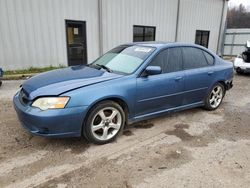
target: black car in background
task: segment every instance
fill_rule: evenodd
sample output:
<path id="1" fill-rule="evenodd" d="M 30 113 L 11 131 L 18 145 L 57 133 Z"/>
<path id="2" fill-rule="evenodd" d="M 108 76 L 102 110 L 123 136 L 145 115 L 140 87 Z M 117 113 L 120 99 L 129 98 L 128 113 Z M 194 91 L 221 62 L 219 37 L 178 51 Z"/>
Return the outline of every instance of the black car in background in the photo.
<path id="1" fill-rule="evenodd" d="M 2 68 L 0 68 L 0 87 L 2 84 L 3 71 Z"/>

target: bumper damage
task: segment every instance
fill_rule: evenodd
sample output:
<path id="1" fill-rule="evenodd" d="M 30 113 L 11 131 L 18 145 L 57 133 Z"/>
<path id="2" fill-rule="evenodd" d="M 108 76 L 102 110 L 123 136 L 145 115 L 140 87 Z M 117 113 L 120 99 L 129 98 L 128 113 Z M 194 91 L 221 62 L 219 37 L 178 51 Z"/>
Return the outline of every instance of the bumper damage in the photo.
<path id="1" fill-rule="evenodd" d="M 19 91 L 13 98 L 14 107 L 17 113 L 19 119 L 24 128 L 28 130 L 32 134 L 41 136 L 50 137 L 80 137 L 82 132 L 82 127 L 85 115 L 87 110 L 87 106 L 59 109 L 54 109 L 43 111 L 37 108 L 31 107 L 30 105 L 26 105 L 20 102 L 19 97 Z"/>

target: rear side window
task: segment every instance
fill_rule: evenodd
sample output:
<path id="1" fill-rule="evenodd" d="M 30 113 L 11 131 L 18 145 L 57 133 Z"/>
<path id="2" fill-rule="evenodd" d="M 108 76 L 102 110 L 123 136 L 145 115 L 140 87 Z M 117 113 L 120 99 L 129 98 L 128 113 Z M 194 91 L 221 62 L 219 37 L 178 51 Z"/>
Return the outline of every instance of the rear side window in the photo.
<path id="1" fill-rule="evenodd" d="M 167 73 L 179 71 L 183 69 L 182 66 L 182 58 L 181 49 L 179 48 L 170 48 L 165 50 L 164 50 L 159 53 L 153 60 L 150 64 L 150 66 L 159 66 L 162 68 L 162 72 L 165 73 Z"/>
<path id="2" fill-rule="evenodd" d="M 203 67 L 208 66 L 207 60 L 206 59 L 203 53 L 203 51 L 197 48 L 189 47 L 184 47 L 182 48 L 183 54 L 184 64 L 183 62 L 184 69 L 191 69 Z"/>
<path id="3" fill-rule="evenodd" d="M 208 64 L 208 65 L 212 66 L 210 65 L 214 65 L 214 57 L 208 53 L 204 51 L 203 52 L 204 54 Z"/>

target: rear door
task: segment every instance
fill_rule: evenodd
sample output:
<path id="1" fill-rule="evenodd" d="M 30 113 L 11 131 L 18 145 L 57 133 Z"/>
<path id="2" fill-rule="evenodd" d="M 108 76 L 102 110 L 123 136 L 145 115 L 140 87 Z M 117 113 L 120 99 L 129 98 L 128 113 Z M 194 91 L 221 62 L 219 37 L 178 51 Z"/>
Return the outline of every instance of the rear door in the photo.
<path id="1" fill-rule="evenodd" d="M 214 65 L 214 57 L 201 49 L 193 47 L 184 47 L 182 48 L 183 58 L 183 64 L 185 71 L 186 78 L 185 81 L 185 93 L 184 103 L 182 104 L 186 105 L 195 103 L 203 101 L 207 94 L 207 91 L 209 87 L 210 89 L 212 82 L 213 84 L 214 75 L 215 73 L 213 63 Z"/>
<path id="2" fill-rule="evenodd" d="M 171 48 L 162 51 L 157 55 L 149 65 L 150 66 L 160 66 L 163 70 L 162 74 L 156 75 L 146 76 L 148 77 L 142 76 L 137 79 L 137 87 L 136 110 L 136 115 L 138 116 L 142 115 L 149 114 L 175 108 L 182 105 L 183 96 L 182 93 L 184 89 L 184 73 L 182 65 L 182 61 L 181 50 L 180 48 Z"/>

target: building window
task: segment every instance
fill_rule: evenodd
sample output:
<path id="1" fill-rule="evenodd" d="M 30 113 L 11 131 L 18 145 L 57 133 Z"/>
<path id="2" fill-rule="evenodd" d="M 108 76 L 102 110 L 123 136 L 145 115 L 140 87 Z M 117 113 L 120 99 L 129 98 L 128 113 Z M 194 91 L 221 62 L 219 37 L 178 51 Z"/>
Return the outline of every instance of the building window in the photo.
<path id="1" fill-rule="evenodd" d="M 155 41 L 155 32 L 156 28 L 155 27 L 147 26 L 134 26 L 133 29 L 133 40 L 134 42 L 145 41 Z"/>
<path id="2" fill-rule="evenodd" d="M 210 31 L 196 30 L 196 33 L 195 44 L 197 44 L 205 47 L 208 48 L 209 40 Z"/>

